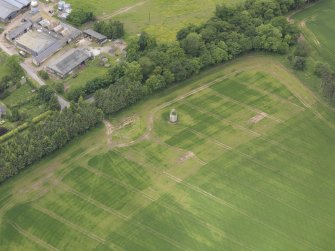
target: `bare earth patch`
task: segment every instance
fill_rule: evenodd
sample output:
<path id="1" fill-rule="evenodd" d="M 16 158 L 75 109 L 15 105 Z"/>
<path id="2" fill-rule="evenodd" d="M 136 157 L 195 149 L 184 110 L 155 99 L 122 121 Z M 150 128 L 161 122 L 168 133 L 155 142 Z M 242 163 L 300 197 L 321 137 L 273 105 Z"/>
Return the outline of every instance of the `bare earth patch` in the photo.
<path id="1" fill-rule="evenodd" d="M 179 158 L 179 162 L 184 162 L 196 156 L 195 155 L 193 152 L 189 151 L 188 152 Z"/>
<path id="2" fill-rule="evenodd" d="M 258 114 L 250 119 L 249 122 L 253 124 L 256 124 L 268 116 L 266 113 L 262 112 Z"/>

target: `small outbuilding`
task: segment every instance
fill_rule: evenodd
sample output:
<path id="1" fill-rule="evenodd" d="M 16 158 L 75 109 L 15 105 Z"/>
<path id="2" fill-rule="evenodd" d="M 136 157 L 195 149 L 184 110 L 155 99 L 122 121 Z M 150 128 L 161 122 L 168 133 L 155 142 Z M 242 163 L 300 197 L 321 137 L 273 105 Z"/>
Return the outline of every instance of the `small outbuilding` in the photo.
<path id="1" fill-rule="evenodd" d="M 95 31 L 91 29 L 86 29 L 88 30 L 84 30 L 84 32 L 83 32 L 85 36 L 90 38 L 96 41 L 101 44 L 105 43 L 107 41 L 107 37 L 106 36 Z"/>
<path id="2" fill-rule="evenodd" d="M 92 57 L 91 53 L 88 51 L 84 49 L 73 49 L 71 50 L 52 62 L 52 63 L 47 66 L 47 70 L 52 73 L 60 77 L 60 78 L 64 78 L 74 70 L 85 63 L 88 60 Z"/>

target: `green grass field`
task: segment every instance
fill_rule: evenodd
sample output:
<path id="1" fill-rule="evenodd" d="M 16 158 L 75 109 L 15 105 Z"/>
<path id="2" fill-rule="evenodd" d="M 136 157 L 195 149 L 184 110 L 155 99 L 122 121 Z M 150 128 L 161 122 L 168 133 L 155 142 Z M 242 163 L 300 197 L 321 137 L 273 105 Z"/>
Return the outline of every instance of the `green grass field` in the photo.
<path id="1" fill-rule="evenodd" d="M 320 56 L 326 60 L 333 66 L 335 65 L 335 28 L 333 24 L 335 20 L 335 0 L 321 0 L 316 4 L 311 7 L 299 12 L 292 17 L 299 21 L 300 25 L 303 29 L 305 37 L 308 39 L 317 52 L 319 57 Z"/>
<path id="2" fill-rule="evenodd" d="M 94 0 L 90 1 L 68 0 L 75 7 L 93 11 L 99 19 L 104 19 L 113 18 L 121 21 L 125 23 L 126 31 L 128 35 L 135 35 L 144 30 L 155 36 L 162 41 L 173 41 L 178 30 L 191 23 L 196 24 L 202 23 L 212 16 L 216 5 L 223 2 L 230 3 L 235 3 L 238 1 L 230 0 L 176 0 L 172 1 L 164 0 L 128 0 L 124 1 Z M 241 2 L 243 0 L 237 0 Z"/>
<path id="3" fill-rule="evenodd" d="M 202 250 L 333 250 L 335 225 L 335 197 L 334 168 L 335 116 L 333 111 L 322 103 L 292 74 L 272 58 L 257 55 L 240 58 L 224 67 L 216 67 L 191 80 L 187 84 L 167 90 L 123 112 L 108 122 L 72 143 L 63 150 L 26 171 L 0 187 L 0 240 L 1 250 Z M 180 118 L 177 124 L 171 124 L 167 121 L 171 108 L 176 108 Z"/>

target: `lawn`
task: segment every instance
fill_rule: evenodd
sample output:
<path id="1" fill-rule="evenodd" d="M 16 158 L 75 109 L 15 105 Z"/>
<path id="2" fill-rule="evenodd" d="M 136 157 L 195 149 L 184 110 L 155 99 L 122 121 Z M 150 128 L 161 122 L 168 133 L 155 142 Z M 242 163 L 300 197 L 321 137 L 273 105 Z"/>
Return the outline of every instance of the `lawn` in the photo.
<path id="1" fill-rule="evenodd" d="M 335 140 L 335 113 L 322 103 L 293 75 L 273 58 L 254 55 L 244 57 L 229 64 L 211 69 L 192 79 L 183 85 L 166 90 L 140 103 L 113 117 L 112 122 L 105 121 L 106 128 L 102 125 L 70 144 L 64 149 L 0 186 L 0 243 L 3 250 L 243 250 L 333 250 L 335 222 L 334 144 Z M 175 125 L 168 122 L 169 112 L 173 107 L 178 111 L 179 120 Z"/>
<path id="2" fill-rule="evenodd" d="M 321 57 L 328 61 L 333 67 L 335 64 L 335 28 L 333 24 L 335 20 L 335 0 L 323 0 L 320 1 L 312 7 L 302 11 L 298 12 L 293 18 L 300 22 L 300 25 L 303 29 L 305 37 L 308 39 L 317 52 L 317 56 Z"/>
<path id="3" fill-rule="evenodd" d="M 7 57 L 5 53 L 0 50 L 0 79 L 7 75 L 9 70 L 10 69 L 8 69 L 6 64 L 5 64 Z"/>
<path id="4" fill-rule="evenodd" d="M 100 60 L 98 57 L 93 60 L 89 61 L 83 68 L 76 71 L 75 74 L 76 77 L 74 78 L 71 76 L 67 77 L 66 79 L 61 81 L 64 85 L 66 90 L 74 89 L 82 87 L 89 81 L 94 79 L 94 78 L 102 76 L 106 74 L 107 74 L 108 70 L 106 67 L 99 65 Z M 109 60 L 111 60 L 110 57 Z"/>
<path id="5" fill-rule="evenodd" d="M 196 24 L 202 23 L 212 16 L 216 5 L 224 2 L 229 3 L 236 3 L 236 1 L 230 0 L 176 0 L 172 1 L 164 0 L 129 0 L 123 1 L 95 0 L 82 2 L 77 0 L 71 0 L 69 1 L 74 7 L 83 8 L 87 10 L 92 10 L 99 19 L 104 19 L 113 18 L 124 22 L 127 34 L 131 36 L 140 33 L 143 29 L 162 41 L 173 41 L 178 30 L 191 23 Z M 243 0 L 237 0 L 241 2 Z"/>

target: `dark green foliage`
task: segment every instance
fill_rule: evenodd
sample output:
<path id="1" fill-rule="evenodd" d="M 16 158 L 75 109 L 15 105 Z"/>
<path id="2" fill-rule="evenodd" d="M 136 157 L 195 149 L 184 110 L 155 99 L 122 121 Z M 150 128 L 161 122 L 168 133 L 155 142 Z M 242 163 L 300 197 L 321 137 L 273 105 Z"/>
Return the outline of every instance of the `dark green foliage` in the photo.
<path id="1" fill-rule="evenodd" d="M 76 26 L 79 26 L 87 22 L 92 21 L 95 19 L 93 13 L 94 12 L 89 12 L 85 11 L 82 9 L 77 9 L 73 10 L 69 16 L 68 15 L 67 21 L 72 24 Z"/>
<path id="2" fill-rule="evenodd" d="M 335 74 L 332 72 L 328 72 L 328 73 L 322 76 L 322 85 L 321 83 L 322 91 L 323 93 L 326 98 L 333 102 L 335 102 Z"/>
<path id="3" fill-rule="evenodd" d="M 330 65 L 326 63 L 318 62 L 317 62 L 315 66 L 314 73 L 319 77 L 321 77 L 332 74 L 332 71 Z"/>
<path id="4" fill-rule="evenodd" d="M 293 68 L 296 70 L 301 70 L 301 71 L 305 70 L 306 66 L 306 59 L 305 57 L 295 56 L 293 59 Z"/>
<path id="5" fill-rule="evenodd" d="M 54 94 L 54 92 L 49 86 L 45 85 L 46 86 L 42 86 L 38 91 L 38 95 L 39 99 L 40 99 L 45 102 L 49 102 L 51 98 Z"/>
<path id="6" fill-rule="evenodd" d="M 11 115 L 8 117 L 9 121 L 13 122 L 22 121 L 24 119 L 23 115 L 18 111 L 20 110 L 16 108 L 12 108 L 14 109 L 11 109 Z"/>
<path id="7" fill-rule="evenodd" d="M 52 87 L 46 86 L 42 86 L 38 91 L 38 97 L 41 102 L 48 104 L 48 105 L 51 110 L 59 110 L 60 108 L 60 106 L 56 95 L 53 89 L 50 88 Z"/>
<path id="8" fill-rule="evenodd" d="M 64 92 L 64 87 L 63 83 L 56 83 L 54 87 L 55 91 L 60 94 L 63 94 Z"/>
<path id="9" fill-rule="evenodd" d="M 308 44 L 305 40 L 301 39 L 300 41 L 299 39 L 295 50 L 294 53 L 295 56 L 303 57 L 307 57 L 308 56 L 310 52 L 310 48 Z"/>
<path id="10" fill-rule="evenodd" d="M 6 75 L 0 79 L 0 98 L 5 98 L 9 93 L 7 89 L 10 87 L 18 84 L 23 76 L 25 76 L 25 75 L 20 65 L 20 58 L 16 56 L 11 56 L 6 59 L 6 63 L 5 64 L 7 65 L 8 71 L 7 75 Z"/>
<path id="11" fill-rule="evenodd" d="M 115 39 L 122 38 L 124 35 L 124 24 L 119 21 L 110 20 L 108 21 L 100 21 L 95 23 L 94 26 L 94 30 L 106 36 L 110 39 Z"/>
<path id="12" fill-rule="evenodd" d="M 0 136 L 1 136 L 7 133 L 8 131 L 8 129 L 4 127 L 0 127 Z"/>
<path id="13" fill-rule="evenodd" d="M 0 145 L 0 154 L 1 158 L 0 167 L 0 182 L 16 174 L 21 170 L 45 156 L 64 146 L 69 141 L 75 137 L 83 133 L 94 126 L 102 120 L 102 112 L 98 109 L 91 105 L 83 102 L 80 102 L 79 104 L 71 106 L 72 107 L 61 112 L 55 112 L 47 119 L 35 125 L 33 123 L 26 132 L 14 135 L 12 138 Z"/>
<path id="14" fill-rule="evenodd" d="M 47 80 L 49 79 L 49 75 L 46 71 L 42 70 L 38 72 L 38 74 L 42 79 Z"/>

